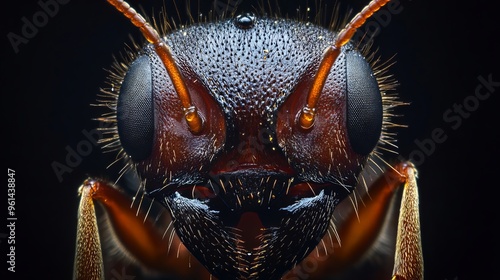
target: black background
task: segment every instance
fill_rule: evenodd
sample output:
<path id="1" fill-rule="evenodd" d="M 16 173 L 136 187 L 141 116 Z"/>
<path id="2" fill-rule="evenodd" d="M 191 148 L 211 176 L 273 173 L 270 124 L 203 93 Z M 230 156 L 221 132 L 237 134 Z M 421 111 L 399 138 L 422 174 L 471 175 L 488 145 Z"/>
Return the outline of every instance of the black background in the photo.
<path id="1" fill-rule="evenodd" d="M 398 120 L 410 127 L 399 131 L 399 145 L 401 154 L 418 162 L 422 232 L 425 259 L 426 279 L 489 279 L 497 277 L 499 242 L 495 227 L 498 222 L 498 179 L 500 150 L 495 132 L 498 128 L 498 111 L 500 86 L 494 87 L 489 97 L 474 104 L 476 87 L 480 85 L 479 76 L 500 82 L 498 15 L 494 6 L 487 1 L 474 1 L 461 5 L 447 1 L 401 1 L 402 12 L 393 16 L 375 39 L 381 57 L 387 59 L 394 55 L 397 62 L 390 70 L 401 83 L 398 89 L 401 99 L 412 104 L 400 110 L 404 116 Z M 3 110 L 3 165 L 16 171 L 16 274 L 8 273 L 6 279 L 17 279 L 29 275 L 41 279 L 70 279 L 74 254 L 76 217 L 78 202 L 77 187 L 89 175 L 115 179 L 116 169 L 106 170 L 106 166 L 113 160 L 113 155 L 104 154 L 95 146 L 70 173 L 65 173 L 59 182 L 51 166 L 55 162 L 65 163 L 69 148 L 75 149 L 86 137 L 83 131 L 91 131 L 98 123 L 92 120 L 99 112 L 88 104 L 94 103 L 100 87 L 105 86 L 106 71 L 113 60 L 112 55 L 118 55 L 130 41 L 128 35 L 140 40 L 140 35 L 126 20 L 103 1 L 70 0 L 67 4 L 59 5 L 59 11 L 15 52 L 6 34 L 11 32 L 21 35 L 24 16 L 31 21 L 40 8 L 36 1 L 7 1 L 2 10 L 1 23 L 1 90 Z M 465 102 L 468 107 L 476 105 L 460 123 L 446 121 L 442 114 Z M 434 150 L 423 157 L 417 142 L 429 142 L 435 129 L 443 129 L 447 140 L 435 144 Z M 147 12 L 159 11 L 164 2 L 171 8 L 171 1 L 154 1 L 130 1 L 135 8 L 141 3 Z M 6 272 L 7 241 L 2 237 L 0 247 L 0 271 Z M 358 12 L 367 1 L 341 1 L 341 10 L 351 9 Z M 290 1 L 280 9 L 295 16 L 296 1 Z M 2 190 L 1 212 L 7 213 L 6 189 Z M 0 233 L 7 233 L 3 224 Z M 301 3 L 302 10 L 308 5 Z M 196 0 L 191 5 L 197 7 Z"/>

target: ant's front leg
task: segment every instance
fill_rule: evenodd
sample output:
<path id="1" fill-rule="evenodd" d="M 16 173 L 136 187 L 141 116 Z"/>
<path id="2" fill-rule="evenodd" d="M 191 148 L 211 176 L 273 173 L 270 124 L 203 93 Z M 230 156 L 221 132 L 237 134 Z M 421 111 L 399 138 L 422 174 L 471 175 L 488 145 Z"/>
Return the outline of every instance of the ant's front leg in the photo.
<path id="1" fill-rule="evenodd" d="M 94 203 L 96 201 L 102 206 L 113 231 L 114 241 L 120 244 L 119 248 L 124 250 L 126 254 L 149 270 L 160 272 L 184 279 L 192 279 L 203 276 L 208 280 L 208 274 L 195 259 L 191 257 L 184 246 L 176 237 L 171 241 L 163 237 L 153 222 L 143 213 L 132 208 L 132 200 L 126 195 L 107 182 L 93 179 L 87 179 L 80 188 L 81 199 L 78 214 L 78 220 L 74 275 L 74 280 L 89 280 L 104 279 L 103 259 L 102 255 L 99 232 Z M 171 247 L 178 250 L 170 250 Z"/>
<path id="2" fill-rule="evenodd" d="M 402 187 L 403 194 L 400 200 L 395 251 L 394 264 L 391 280 L 423 280 L 423 261 L 420 226 L 418 189 L 416 180 L 417 178 L 417 171 L 411 162 L 400 162 L 386 170 L 370 187 L 366 198 L 363 199 L 365 205 L 358 208 L 358 218 L 350 217 L 348 225 L 343 225 L 340 231 L 340 235 L 346 237 L 343 239 L 364 244 L 364 247 L 357 247 L 358 251 L 366 251 L 370 249 L 369 243 L 362 241 L 369 240 L 374 240 L 379 236 L 384 235 L 387 228 L 380 228 L 384 223 L 386 219 L 390 219 L 392 214 L 389 210 L 389 206 L 394 197 Z M 355 231 L 360 232 L 365 234 L 358 234 L 358 239 L 355 238 L 350 240 L 348 235 Z M 342 252 L 347 252 L 344 247 Z"/>
<path id="3" fill-rule="evenodd" d="M 95 188 L 92 187 L 94 181 L 86 180 L 80 188 L 79 190 L 81 197 L 78 214 L 77 238 L 73 280 L 98 279 L 104 279 L 103 262 L 101 247 L 97 222 L 94 204 L 92 197 L 95 192 Z"/>
<path id="4" fill-rule="evenodd" d="M 398 280 L 423 279 L 423 262 L 420 227 L 419 212 L 419 203 L 417 183 L 416 180 L 417 176 L 417 172 L 412 164 L 400 164 L 398 167 L 404 179 L 404 186 L 399 215 L 394 268 L 392 280 Z"/>

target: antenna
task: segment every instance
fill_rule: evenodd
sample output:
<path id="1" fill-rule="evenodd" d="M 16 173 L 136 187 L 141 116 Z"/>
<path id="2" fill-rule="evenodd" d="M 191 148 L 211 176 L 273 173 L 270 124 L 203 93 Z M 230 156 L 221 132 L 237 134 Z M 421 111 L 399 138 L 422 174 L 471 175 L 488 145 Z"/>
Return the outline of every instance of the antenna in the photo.
<path id="1" fill-rule="evenodd" d="M 390 0 L 372 0 L 369 4 L 350 21 L 338 34 L 332 46 L 327 48 L 324 53 L 319 68 L 312 85 L 308 93 L 307 99 L 307 103 L 302 110 L 298 121 L 300 126 L 304 129 L 309 130 L 314 124 L 315 114 L 317 103 L 331 69 L 340 53 L 341 49 L 352 37 L 359 27 L 361 27 L 365 22 L 370 17 Z"/>
<path id="2" fill-rule="evenodd" d="M 188 89 L 180 72 L 172 56 L 169 48 L 163 41 L 156 30 L 134 9 L 127 3 L 121 0 L 106 0 L 126 17 L 130 20 L 132 24 L 139 28 L 146 40 L 154 46 L 156 52 L 162 61 L 173 84 L 175 90 L 182 104 L 186 121 L 190 130 L 194 135 L 200 133 L 203 127 L 203 121 L 195 106 L 193 104 Z"/>

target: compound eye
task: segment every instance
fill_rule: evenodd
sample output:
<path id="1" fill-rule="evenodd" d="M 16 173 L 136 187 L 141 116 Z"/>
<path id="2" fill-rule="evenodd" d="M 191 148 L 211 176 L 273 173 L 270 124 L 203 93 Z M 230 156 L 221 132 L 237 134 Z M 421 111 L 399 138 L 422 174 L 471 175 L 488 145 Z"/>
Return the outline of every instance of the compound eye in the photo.
<path id="1" fill-rule="evenodd" d="M 124 77 L 120 90 L 117 106 L 117 121 L 118 133 L 121 144 L 126 153 L 131 157 L 133 161 L 140 161 L 149 157 L 153 148 L 154 130 L 154 115 L 153 96 L 152 73 L 149 56 L 140 56 L 130 65 L 128 70 Z"/>
<path id="2" fill-rule="evenodd" d="M 383 114 L 382 99 L 378 83 L 368 62 L 358 53 L 354 51 L 349 51 L 346 55 L 347 89 L 346 100 L 346 120 L 348 136 L 353 151 L 361 155 L 367 155 L 373 151 L 380 138 L 382 128 Z"/>

